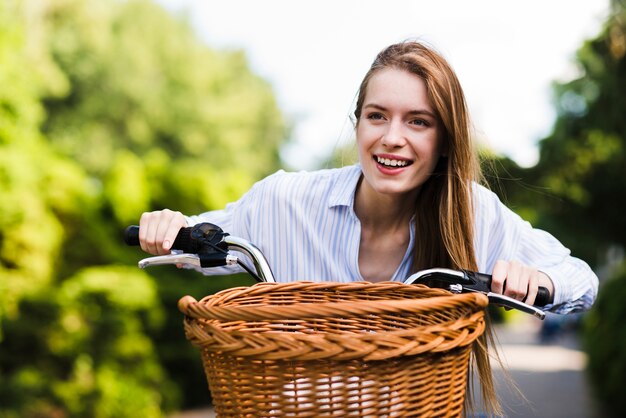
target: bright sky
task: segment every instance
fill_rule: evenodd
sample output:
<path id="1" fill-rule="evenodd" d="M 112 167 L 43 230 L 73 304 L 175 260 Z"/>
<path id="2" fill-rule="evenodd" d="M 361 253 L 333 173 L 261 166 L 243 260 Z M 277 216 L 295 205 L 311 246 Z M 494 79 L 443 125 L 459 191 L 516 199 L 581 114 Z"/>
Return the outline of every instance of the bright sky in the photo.
<path id="1" fill-rule="evenodd" d="M 565 81 L 577 76 L 577 69 L 573 62 L 575 53 L 585 40 L 597 36 L 608 14 L 610 0 L 529 0 L 521 1 L 485 0 L 324 0 L 308 1 L 274 0 L 156 0 L 172 10 L 188 10 L 192 24 L 209 46 L 219 48 L 240 48 L 246 51 L 253 70 L 273 84 L 282 111 L 294 124 L 292 144 L 281 153 L 290 167 L 297 169 L 312 169 L 336 147 L 353 139 L 353 129 L 349 118 L 360 82 L 376 54 L 387 45 L 410 38 L 418 38 L 426 41 L 442 53 L 454 67 L 465 90 L 475 127 L 483 142 L 498 153 L 507 155 L 522 165 L 533 165 L 538 158 L 537 141 L 549 134 L 555 117 L 550 86 L 553 81 Z"/>

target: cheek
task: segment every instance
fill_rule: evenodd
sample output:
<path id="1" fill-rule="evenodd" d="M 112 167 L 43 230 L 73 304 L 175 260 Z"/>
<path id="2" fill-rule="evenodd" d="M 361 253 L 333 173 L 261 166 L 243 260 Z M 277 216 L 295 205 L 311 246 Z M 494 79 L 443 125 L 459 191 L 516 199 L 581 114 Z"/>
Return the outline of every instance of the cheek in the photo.
<path id="1" fill-rule="evenodd" d="M 413 147 L 416 153 L 420 156 L 425 160 L 434 159 L 432 160 L 437 160 L 442 154 L 441 152 L 442 148 L 439 141 L 435 138 L 420 137 L 413 142 Z"/>
<path id="2" fill-rule="evenodd" d="M 371 139 L 371 135 L 368 135 L 368 131 L 361 127 L 357 127 L 355 132 L 356 138 L 356 142 L 359 152 L 367 150 L 371 145 L 373 141 Z"/>
<path id="3" fill-rule="evenodd" d="M 365 142 L 363 138 L 364 138 L 358 127 L 355 131 L 356 139 L 355 138 L 357 152 L 358 156 L 359 162 L 363 163 L 367 151 L 366 147 L 364 143 Z"/>

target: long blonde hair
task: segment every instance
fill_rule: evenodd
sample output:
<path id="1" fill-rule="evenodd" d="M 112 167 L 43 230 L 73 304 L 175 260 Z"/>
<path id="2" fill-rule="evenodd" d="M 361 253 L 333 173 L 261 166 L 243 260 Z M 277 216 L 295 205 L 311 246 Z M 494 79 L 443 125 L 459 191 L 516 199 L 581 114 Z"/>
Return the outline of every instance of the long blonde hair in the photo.
<path id="1" fill-rule="evenodd" d="M 407 41 L 389 46 L 379 53 L 364 78 L 359 89 L 354 115 L 358 123 L 369 82 L 372 76 L 382 69 L 391 68 L 407 71 L 423 79 L 427 87 L 427 94 L 437 116 L 443 152 L 432 175 L 421 187 L 416 201 L 415 226 L 415 241 L 412 265 L 412 271 L 435 267 L 476 270 L 477 266 L 474 248 L 474 215 L 472 193 L 473 183 L 482 181 L 479 159 L 473 143 L 471 122 L 463 90 L 454 71 L 445 59 L 432 48 L 415 41 Z M 501 408 L 496 398 L 486 341 L 492 339 L 490 327 L 474 346 L 474 360 L 479 373 L 484 403 L 490 414 L 501 414 Z M 471 409 L 471 396 L 467 396 L 468 405 Z"/>

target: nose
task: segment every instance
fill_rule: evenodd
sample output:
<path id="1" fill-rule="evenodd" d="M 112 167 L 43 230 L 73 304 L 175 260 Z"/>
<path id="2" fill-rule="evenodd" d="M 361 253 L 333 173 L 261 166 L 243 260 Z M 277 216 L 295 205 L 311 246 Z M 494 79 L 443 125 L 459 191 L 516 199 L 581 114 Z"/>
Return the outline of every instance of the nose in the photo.
<path id="1" fill-rule="evenodd" d="M 388 129 L 384 133 L 381 139 L 382 145 L 386 147 L 393 148 L 397 148 L 402 146 L 406 143 L 406 139 L 404 133 L 404 127 L 401 121 L 392 121 L 388 125 Z"/>

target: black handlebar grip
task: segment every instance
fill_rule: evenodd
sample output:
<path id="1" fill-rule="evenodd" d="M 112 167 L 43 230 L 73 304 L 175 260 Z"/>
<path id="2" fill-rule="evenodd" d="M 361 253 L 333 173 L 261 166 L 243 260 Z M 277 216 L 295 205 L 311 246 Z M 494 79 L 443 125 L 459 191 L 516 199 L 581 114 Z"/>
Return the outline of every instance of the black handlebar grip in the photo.
<path id="1" fill-rule="evenodd" d="M 191 238 L 191 234 L 193 227 L 183 227 L 179 232 L 171 248 L 176 250 L 180 250 L 186 253 L 198 253 L 197 243 Z M 124 233 L 124 242 L 130 246 L 136 246 L 140 245 L 139 238 L 139 227 L 135 225 L 132 225 L 127 227 Z"/>
<path id="2" fill-rule="evenodd" d="M 139 238 L 139 227 L 135 225 L 130 225 L 125 229 L 124 234 L 124 242 L 129 246 L 136 246 L 140 245 Z"/>
<path id="3" fill-rule="evenodd" d="M 545 306 L 552 303 L 552 297 L 549 291 L 546 287 L 540 286 L 539 285 L 538 289 L 534 304 L 534 306 L 541 307 Z M 474 275 L 472 276 L 486 284 L 489 289 L 491 285 L 492 276 L 488 274 L 482 273 L 473 272 L 468 274 Z"/>
<path id="4" fill-rule="evenodd" d="M 549 291 L 546 287 L 540 286 L 539 285 L 538 290 L 534 304 L 535 306 L 542 307 L 552 303 L 552 297 Z"/>

